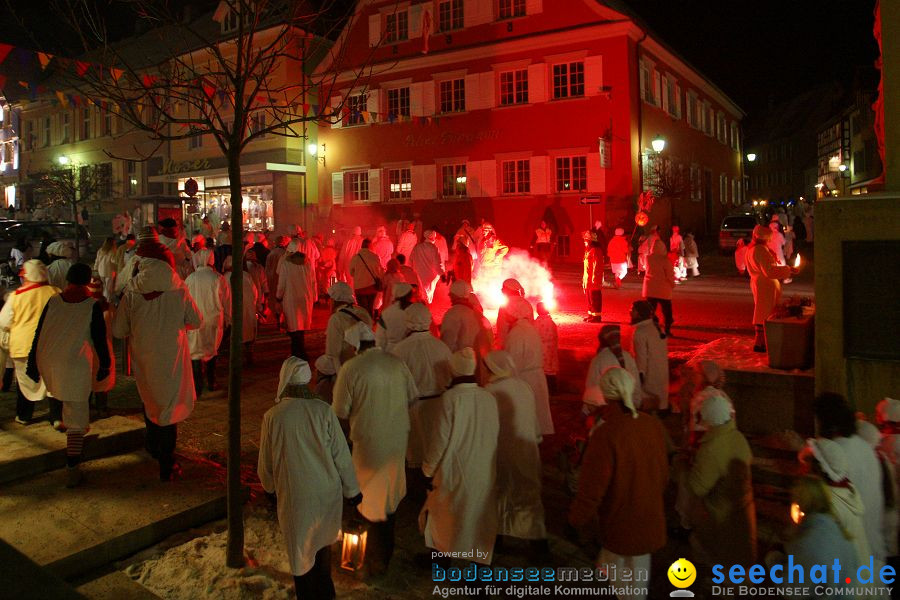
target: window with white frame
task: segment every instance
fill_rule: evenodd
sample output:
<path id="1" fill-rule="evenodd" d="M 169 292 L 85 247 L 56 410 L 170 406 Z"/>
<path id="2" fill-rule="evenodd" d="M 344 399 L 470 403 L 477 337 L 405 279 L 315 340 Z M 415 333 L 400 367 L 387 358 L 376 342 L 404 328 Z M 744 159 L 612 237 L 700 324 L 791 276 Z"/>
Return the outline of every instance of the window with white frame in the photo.
<path id="1" fill-rule="evenodd" d="M 263 132 L 267 126 L 267 117 L 265 111 L 257 111 L 252 114 L 248 120 L 249 133 L 256 136 L 258 138 L 266 136 Z"/>
<path id="2" fill-rule="evenodd" d="M 655 106 L 660 105 L 656 96 L 656 92 L 653 77 L 654 70 L 652 64 L 641 59 L 639 71 L 640 75 L 641 97 L 643 101 Z"/>
<path id="3" fill-rule="evenodd" d="M 438 3 L 438 32 L 446 32 L 463 28 L 464 24 L 464 13 L 463 8 L 464 0 L 440 0 Z"/>
<path id="4" fill-rule="evenodd" d="M 61 134 L 61 143 L 69 143 L 71 139 L 71 129 L 70 114 L 68 111 L 64 111 L 60 116 L 61 128 L 60 126 Z"/>
<path id="5" fill-rule="evenodd" d="M 701 187 L 701 171 L 699 165 L 691 165 L 690 170 L 690 196 L 692 201 L 700 201 L 702 196 Z"/>
<path id="6" fill-rule="evenodd" d="M 528 69 L 520 69 L 522 70 L 509 71 L 500 73 L 500 104 L 505 106 L 510 105 L 528 103 Z"/>
<path id="7" fill-rule="evenodd" d="M 92 129 L 91 108 L 87 107 L 82 110 L 82 115 L 80 133 L 80 140 L 87 140 L 91 138 Z"/>
<path id="8" fill-rule="evenodd" d="M 728 198 L 728 176 L 724 174 L 720 174 L 719 181 L 719 199 L 721 204 L 727 204 Z"/>
<path id="9" fill-rule="evenodd" d="M 410 117 L 410 87 L 387 89 L 387 97 L 389 118 Z"/>
<path id="10" fill-rule="evenodd" d="M 364 124 L 365 122 L 363 111 L 367 110 L 367 94 L 358 94 L 347 97 L 347 105 L 349 113 L 347 125 L 351 126 Z"/>
<path id="11" fill-rule="evenodd" d="M 42 123 L 42 128 L 41 139 L 43 147 L 47 147 L 51 145 L 51 116 L 46 116 L 41 119 Z"/>
<path id="12" fill-rule="evenodd" d="M 702 128 L 705 133 L 710 136 L 714 135 L 714 111 L 708 102 L 704 101 L 701 108 L 702 120 Z"/>
<path id="13" fill-rule="evenodd" d="M 737 206 L 741 204 L 740 197 L 741 192 L 738 178 L 732 178 L 732 205 Z"/>
<path id="14" fill-rule="evenodd" d="M 104 109 L 103 116 L 103 135 L 114 135 L 114 115 L 112 111 L 108 109 Z"/>
<path id="15" fill-rule="evenodd" d="M 228 10 L 221 23 L 221 29 L 222 33 L 232 33 L 237 31 L 240 23 L 240 19 L 237 11 L 232 10 Z"/>
<path id="16" fill-rule="evenodd" d="M 526 0 L 499 0 L 498 13 L 500 19 L 506 19 L 524 16 L 526 15 Z"/>
<path id="17" fill-rule="evenodd" d="M 131 196 L 137 195 L 139 191 L 139 183 L 137 169 L 137 161 L 126 161 L 126 195 Z"/>
<path id="18" fill-rule="evenodd" d="M 408 33 L 409 29 L 408 18 L 408 11 L 405 10 L 392 13 L 386 15 L 386 40 L 389 44 L 408 40 Z"/>
<path id="19" fill-rule="evenodd" d="M 361 171 L 353 171 L 346 173 L 345 198 L 352 202 L 361 202 L 368 201 L 369 197 L 369 191 L 368 170 Z"/>
<path id="20" fill-rule="evenodd" d="M 34 136 L 33 132 L 34 122 L 31 120 L 22 120 L 22 140 L 25 150 L 28 151 L 32 150 L 34 145 Z"/>
<path id="21" fill-rule="evenodd" d="M 662 77 L 662 108 L 672 116 L 677 116 L 677 100 L 675 79 L 670 75 L 666 75 Z"/>
<path id="22" fill-rule="evenodd" d="M 441 81 L 439 87 L 440 113 L 444 113 L 461 112 L 465 111 L 465 78 L 449 80 Z"/>
<path id="23" fill-rule="evenodd" d="M 730 125 L 730 134 L 731 132 L 730 140 L 732 149 L 737 151 L 740 149 L 739 136 L 739 130 L 737 122 L 732 121 Z"/>
<path id="24" fill-rule="evenodd" d="M 556 157 L 555 162 L 556 186 L 556 192 L 583 191 L 587 190 L 587 156 L 571 156 L 569 157 Z"/>
<path id="25" fill-rule="evenodd" d="M 388 169 L 388 176 L 389 187 L 388 191 L 390 200 L 407 200 L 411 199 L 411 168 L 399 168 L 397 169 Z"/>
<path id="26" fill-rule="evenodd" d="M 689 90 L 686 95 L 687 115 L 687 121 L 690 126 L 696 129 L 701 129 L 701 120 L 699 110 L 700 105 L 698 99 L 697 94 L 691 90 Z"/>
<path id="27" fill-rule="evenodd" d="M 203 144 L 203 135 L 196 135 L 188 138 L 188 146 L 190 150 L 201 148 Z"/>
<path id="28" fill-rule="evenodd" d="M 559 99 L 574 97 L 580 97 L 584 96 L 584 61 L 557 64 L 553 65 L 553 99 Z"/>
<path id="29" fill-rule="evenodd" d="M 503 161 L 501 165 L 502 179 L 503 186 L 502 187 L 503 194 L 525 194 L 530 193 L 530 159 L 520 159 L 516 160 Z"/>
<path id="30" fill-rule="evenodd" d="M 724 112 L 719 111 L 716 116 L 717 117 L 716 122 L 717 137 L 718 141 L 724 144 L 728 144 L 728 136 L 727 121 Z"/>
<path id="31" fill-rule="evenodd" d="M 441 196 L 444 198 L 458 198 L 467 196 L 467 189 L 466 166 L 463 162 L 462 164 L 454 164 L 442 165 L 441 170 Z"/>

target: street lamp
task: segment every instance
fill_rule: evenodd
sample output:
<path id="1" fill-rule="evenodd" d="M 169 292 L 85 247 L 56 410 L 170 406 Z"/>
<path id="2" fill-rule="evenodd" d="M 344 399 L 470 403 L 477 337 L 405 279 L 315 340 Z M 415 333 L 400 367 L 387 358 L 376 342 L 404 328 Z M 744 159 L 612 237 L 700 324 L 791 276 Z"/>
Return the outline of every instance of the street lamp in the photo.
<path id="1" fill-rule="evenodd" d="M 311 157 L 320 161 L 324 164 L 325 162 L 325 157 L 326 145 L 323 143 L 320 148 L 318 144 L 310 142 L 307 146 L 307 152 Z"/>
<path id="2" fill-rule="evenodd" d="M 752 163 L 756 161 L 757 155 L 754 153 L 748 153 L 746 156 L 747 160 Z"/>
<path id="3" fill-rule="evenodd" d="M 59 164 L 65 166 L 69 164 L 70 164 L 70 159 L 68 156 L 64 155 L 60 155 L 57 160 Z"/>
<path id="4" fill-rule="evenodd" d="M 664 149 L 666 144 L 666 140 L 661 136 L 658 135 L 652 140 L 651 145 L 653 149 L 657 154 L 661 153 Z"/>

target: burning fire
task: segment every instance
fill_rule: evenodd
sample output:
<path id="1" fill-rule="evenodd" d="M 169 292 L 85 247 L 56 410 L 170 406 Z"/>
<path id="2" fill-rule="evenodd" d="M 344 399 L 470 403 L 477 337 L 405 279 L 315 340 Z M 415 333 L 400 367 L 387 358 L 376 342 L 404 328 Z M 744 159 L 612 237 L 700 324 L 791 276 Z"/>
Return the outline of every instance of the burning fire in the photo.
<path id="1" fill-rule="evenodd" d="M 557 307 L 554 285 L 549 270 L 525 251 L 520 249 L 512 249 L 506 257 L 499 269 L 486 270 L 476 274 L 472 282 L 473 288 L 484 308 L 490 310 L 495 310 L 506 304 L 508 300 L 501 290 L 503 281 L 510 278 L 518 280 L 525 290 L 525 296 L 534 306 L 539 302 L 543 302 L 548 311 L 555 311 Z"/>
<path id="2" fill-rule="evenodd" d="M 800 267 L 801 263 L 801 255 L 798 253 L 794 261 L 793 267 L 798 268 Z"/>

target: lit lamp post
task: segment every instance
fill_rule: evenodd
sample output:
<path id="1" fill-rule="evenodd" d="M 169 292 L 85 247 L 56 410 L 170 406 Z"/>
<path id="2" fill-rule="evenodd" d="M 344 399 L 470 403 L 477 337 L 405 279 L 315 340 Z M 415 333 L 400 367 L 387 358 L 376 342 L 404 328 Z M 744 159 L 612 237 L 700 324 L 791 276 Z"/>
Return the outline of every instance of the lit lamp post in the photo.
<path id="1" fill-rule="evenodd" d="M 656 154 L 658 155 L 665 149 L 666 141 L 662 136 L 658 135 L 651 141 L 651 146 Z"/>

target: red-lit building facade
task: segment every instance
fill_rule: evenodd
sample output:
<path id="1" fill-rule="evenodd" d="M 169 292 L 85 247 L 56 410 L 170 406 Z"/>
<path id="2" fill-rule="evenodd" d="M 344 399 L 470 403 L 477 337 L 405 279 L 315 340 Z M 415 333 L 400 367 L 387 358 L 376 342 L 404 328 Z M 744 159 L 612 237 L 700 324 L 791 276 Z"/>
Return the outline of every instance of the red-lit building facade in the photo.
<path id="1" fill-rule="evenodd" d="M 425 1 L 362 0 L 344 33 L 347 51 L 333 88 L 322 93 L 343 118 L 337 124 L 319 128 L 320 165 L 318 191 L 321 211 L 343 226 L 362 225 L 371 231 L 376 225 L 419 214 L 426 228 L 433 225 L 451 236 L 462 218 L 492 221 L 502 239 L 513 245 L 527 246 L 539 221 L 546 219 L 560 236 L 557 254 L 580 259 L 579 234 L 599 217 L 606 228 L 632 228 L 636 196 L 662 171 L 681 182 L 670 197 L 660 199 L 651 214 L 651 223 L 677 224 L 701 234 L 717 230 L 722 217 L 742 202 L 740 123 L 743 113 L 723 92 L 659 41 L 626 9 L 594 0 L 436 0 Z M 651 150 L 651 141 L 661 136 L 667 143 L 659 155 Z M 327 71 L 332 63 L 326 59 L 318 69 Z"/>

